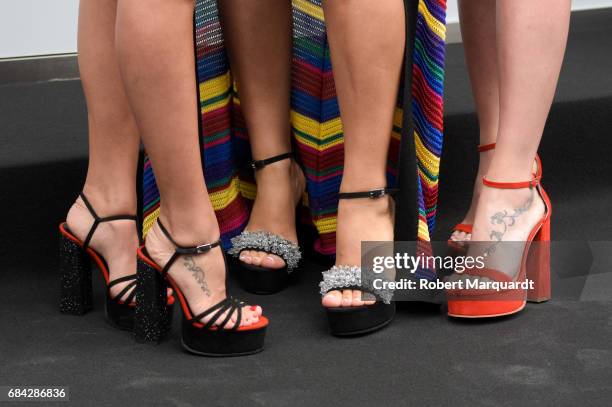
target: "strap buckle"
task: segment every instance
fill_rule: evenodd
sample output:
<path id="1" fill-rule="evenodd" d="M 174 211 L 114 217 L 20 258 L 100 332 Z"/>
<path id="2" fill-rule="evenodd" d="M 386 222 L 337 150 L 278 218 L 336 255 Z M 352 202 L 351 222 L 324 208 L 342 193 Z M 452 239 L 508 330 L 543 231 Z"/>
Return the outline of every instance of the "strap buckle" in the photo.
<path id="1" fill-rule="evenodd" d="M 376 199 L 384 196 L 389 194 L 389 192 L 386 187 L 382 189 L 368 191 L 369 198 L 374 199 Z"/>
<path id="2" fill-rule="evenodd" d="M 201 254 L 206 253 L 221 244 L 220 240 L 213 243 L 205 244 L 193 247 L 176 247 L 176 253 L 181 254 Z"/>

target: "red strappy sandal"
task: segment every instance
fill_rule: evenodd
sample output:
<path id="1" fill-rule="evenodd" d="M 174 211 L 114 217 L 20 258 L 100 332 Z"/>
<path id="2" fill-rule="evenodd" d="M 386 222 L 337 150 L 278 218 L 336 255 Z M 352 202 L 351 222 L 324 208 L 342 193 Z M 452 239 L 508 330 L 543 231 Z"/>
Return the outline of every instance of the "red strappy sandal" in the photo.
<path id="1" fill-rule="evenodd" d="M 535 188 L 545 204 L 545 213 L 541 220 L 534 226 L 527 239 L 523 252 L 518 275 L 513 280 L 506 274 L 497 270 L 489 269 L 472 269 L 464 271 L 471 276 L 486 278 L 494 282 L 507 283 L 514 283 L 528 281 L 533 281 L 533 286 L 528 289 L 520 288 L 513 288 L 505 290 L 462 289 L 458 290 L 447 290 L 448 308 L 448 316 L 463 318 L 479 318 L 496 317 L 514 314 L 522 310 L 527 302 L 543 302 L 549 300 L 551 295 L 550 276 L 550 225 L 552 209 L 550 200 L 540 183 L 541 178 L 537 175 L 533 180 L 525 182 L 508 183 L 502 182 L 496 182 L 483 178 L 483 184 L 491 188 L 510 189 Z"/>
<path id="2" fill-rule="evenodd" d="M 138 249 L 138 273 L 136 292 L 136 311 L 134 333 L 137 342 L 159 342 L 168 330 L 165 324 L 167 311 L 163 303 L 163 294 L 167 289 L 168 284 L 172 287 L 179 299 L 183 313 L 182 324 L 182 345 L 188 352 L 204 356 L 239 356 L 257 353 L 263 350 L 268 319 L 262 315 L 257 323 L 247 326 L 240 326 L 242 310 L 246 303 L 229 296 L 201 313 L 194 314 L 181 290 L 168 274 L 169 269 L 181 255 L 201 255 L 221 246 L 221 241 L 192 247 L 185 247 L 177 244 L 158 218 L 157 223 L 165 236 L 177 248 L 163 268 L 150 258 L 144 246 Z M 226 328 L 235 312 L 237 320 L 231 328 Z M 207 322 L 201 322 L 206 316 L 211 316 Z M 227 316 L 220 320 L 224 312 Z"/>
<path id="3" fill-rule="evenodd" d="M 60 238 L 60 263 L 61 285 L 60 311 L 65 314 L 82 315 L 93 309 L 92 288 L 91 261 L 95 263 L 103 275 L 106 286 L 105 315 L 110 324 L 122 330 L 132 330 L 134 321 L 136 274 L 129 275 L 110 281 L 108 265 L 104 257 L 91 247 L 90 243 L 97 228 L 101 223 L 119 220 L 131 220 L 137 223 L 137 217 L 133 215 L 119 215 L 100 218 L 82 191 L 80 196 L 94 220 L 84 242 L 77 238 L 69 229 L 66 222 L 59 224 Z M 110 289 L 114 285 L 127 281 L 131 282 L 125 286 L 117 296 L 111 298 Z M 164 303 L 167 317 L 171 320 L 174 300 L 170 295 Z"/>
<path id="4" fill-rule="evenodd" d="M 449 247 L 458 254 L 464 253 L 467 249 L 463 242 L 470 239 L 462 241 L 455 241 L 449 238 L 448 243 Z M 473 228 L 473 224 L 463 223 L 459 223 L 451 230 L 451 235 L 457 232 L 462 232 L 466 234 L 472 234 Z M 536 167 L 536 171 L 534 177 L 541 179 L 543 174 L 542 171 L 542 166 L 541 159 L 537 153 L 535 159 Z M 491 144 L 479 145 L 478 148 L 479 153 L 487 152 L 496 148 L 496 143 L 489 143 Z"/>

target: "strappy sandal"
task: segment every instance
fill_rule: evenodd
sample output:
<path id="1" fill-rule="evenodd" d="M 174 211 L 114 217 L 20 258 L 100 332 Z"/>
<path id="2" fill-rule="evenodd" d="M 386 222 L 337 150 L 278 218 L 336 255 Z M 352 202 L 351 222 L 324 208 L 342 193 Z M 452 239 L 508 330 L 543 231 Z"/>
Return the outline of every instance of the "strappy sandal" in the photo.
<path id="1" fill-rule="evenodd" d="M 246 291 L 257 294 L 272 294 L 280 291 L 286 287 L 289 274 L 297 268 L 302 257 L 300 248 L 298 244 L 275 234 L 265 231 L 243 231 L 241 234 L 231 239 L 232 248 L 227 252 L 238 259 L 238 277 L 241 284 Z M 281 257 L 285 263 L 285 268 L 268 268 L 249 264 L 239 260 L 240 253 L 246 250 L 252 250 L 261 251 Z M 251 162 L 251 168 L 256 171 L 260 170 L 270 164 L 287 159 L 295 159 L 295 153 L 286 153 L 270 158 Z"/>
<path id="2" fill-rule="evenodd" d="M 98 227 L 102 223 L 120 220 L 130 220 L 138 223 L 136 215 L 116 215 L 102 218 L 98 215 L 85 195 L 81 191 L 80 196 L 94 221 L 84 241 L 77 238 L 69 229 L 66 222 L 59 224 L 60 238 L 60 263 L 61 285 L 60 310 L 64 314 L 82 315 L 89 311 L 93 308 L 91 261 L 95 262 L 103 276 L 106 286 L 105 315 L 110 324 L 122 330 L 132 330 L 134 321 L 136 274 L 125 276 L 109 281 L 109 267 L 104 257 L 91 247 L 90 243 Z M 171 320 L 174 301 L 174 297 L 164 295 L 164 306 L 167 317 Z M 110 295 L 110 289 L 117 284 L 130 281 L 115 298 Z"/>
<path id="3" fill-rule="evenodd" d="M 448 242 L 448 246 L 457 254 L 464 254 L 468 247 L 463 243 L 466 241 L 455 241 L 449 238 Z M 458 223 L 451 231 L 451 235 L 457 232 L 462 232 L 466 234 L 471 234 L 473 230 L 473 225 L 468 223 Z M 539 155 L 537 153 L 534 162 L 535 160 L 536 170 L 533 177 L 541 179 L 543 174 L 542 163 Z M 487 152 L 496 149 L 496 143 L 489 143 L 491 144 L 478 145 L 478 152 L 480 153 Z"/>
<path id="4" fill-rule="evenodd" d="M 136 289 L 136 312 L 134 334 L 137 342 L 159 342 L 168 331 L 166 309 L 163 305 L 163 295 L 169 283 L 180 300 L 182 311 L 182 347 L 190 353 L 205 356 L 239 356 L 257 353 L 263 350 L 268 319 L 261 315 L 257 323 L 247 326 L 240 326 L 242 315 L 242 308 L 248 304 L 229 296 L 199 314 L 194 314 L 181 290 L 168 274 L 170 268 L 181 255 L 202 255 L 222 245 L 220 240 L 213 243 L 190 247 L 181 246 L 176 243 L 158 218 L 158 224 L 165 237 L 177 248 L 163 268 L 150 258 L 144 246 L 138 249 L 138 281 Z M 235 312 L 237 320 L 232 328 L 226 328 Z M 206 316 L 211 316 L 207 322 L 201 322 Z M 218 323 L 222 315 L 227 312 L 226 317 Z"/>
<path id="5" fill-rule="evenodd" d="M 375 304 L 350 307 L 326 307 L 326 311 L 332 335 L 341 336 L 347 336 L 360 335 L 377 331 L 392 322 L 395 314 L 395 304 L 392 300 L 393 292 L 385 289 L 374 289 L 369 276 L 363 275 L 360 266 L 340 265 L 333 267 L 329 270 L 322 273 L 323 279 L 320 283 L 320 294 L 323 296 L 333 290 L 359 290 L 373 295 L 376 300 Z M 339 194 L 339 199 L 358 199 L 363 198 L 376 199 L 396 193 L 397 189 L 384 188 L 370 191 Z"/>
<path id="6" fill-rule="evenodd" d="M 500 189 L 521 189 L 528 188 L 534 190 L 544 202 L 545 212 L 542 217 L 532 229 L 525 242 L 518 273 L 514 279 L 510 277 L 501 271 L 489 268 L 475 269 L 469 269 L 462 273 L 479 279 L 487 279 L 493 282 L 506 285 L 519 282 L 531 281 L 533 286 L 528 289 L 520 288 L 511 288 L 499 290 L 480 290 L 468 288 L 447 290 L 448 310 L 448 315 L 457 318 L 491 318 L 510 315 L 520 312 L 524 308 L 527 301 L 539 303 L 549 300 L 551 296 L 550 271 L 550 232 L 552 208 L 550 199 L 541 185 L 541 177 L 536 175 L 532 180 L 521 182 L 496 182 L 483 177 L 482 182 L 486 187 Z"/>

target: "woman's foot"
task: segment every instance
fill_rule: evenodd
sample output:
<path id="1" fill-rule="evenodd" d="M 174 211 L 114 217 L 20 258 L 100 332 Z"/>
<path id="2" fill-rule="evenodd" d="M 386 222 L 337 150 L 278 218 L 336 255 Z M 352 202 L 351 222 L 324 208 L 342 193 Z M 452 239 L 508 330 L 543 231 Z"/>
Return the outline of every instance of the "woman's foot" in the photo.
<path id="1" fill-rule="evenodd" d="M 197 255 L 183 255 L 169 268 L 168 276 L 176 283 L 185 297 L 193 314 L 197 315 L 205 311 L 227 297 L 225 284 L 226 280 L 226 267 L 222 249 L 218 247 L 209 252 Z M 219 238 L 218 228 L 211 229 L 205 225 L 192 227 L 188 230 L 174 230 L 171 223 L 163 221 L 170 234 L 178 244 L 188 246 L 216 242 Z M 145 246 L 149 255 L 159 266 L 164 267 L 174 252 L 176 248 L 163 233 L 159 225 L 156 222 L 147 235 Z M 247 326 L 257 323 L 263 311 L 260 306 L 245 306 L 242 310 L 242 315 L 240 326 Z M 225 329 L 231 329 L 236 322 L 237 311 L 235 311 Z M 216 322 L 221 323 L 227 315 L 223 314 Z M 206 323 L 210 317 L 202 318 L 202 322 Z M 205 231 L 194 233 L 193 230 Z"/>
<path id="2" fill-rule="evenodd" d="M 100 223 L 91 240 L 89 246 L 102 256 L 107 263 L 109 274 L 109 282 L 121 277 L 136 274 L 136 253 L 139 243 L 136 223 L 132 220 L 116 220 L 116 221 Z M 80 196 L 69 210 L 66 220 L 70 232 L 82 242 L 85 240 L 94 222 L 94 219 Z M 96 193 L 86 192 L 87 198 L 100 217 L 111 216 L 121 214 L 136 214 L 135 205 L 114 204 L 108 204 L 109 200 L 102 199 Z M 127 281 L 116 284 L 110 288 L 110 297 L 115 298 L 131 281 Z M 130 294 L 126 293 L 125 298 Z"/>
<path id="3" fill-rule="evenodd" d="M 478 205 L 483 187 L 482 179 L 487 174 L 491 160 L 492 160 L 494 150 L 490 149 L 490 150 L 481 151 L 479 156 L 480 158 L 479 167 L 474 185 L 472 199 L 469 209 L 464 218 L 460 223 L 468 225 L 474 225 Z M 472 234 L 464 231 L 456 230 L 450 235 L 450 240 L 459 243 L 469 241 L 472 239 Z M 538 172 L 538 165 L 537 161 L 534 161 L 533 168 L 533 173 Z"/>
<path id="4" fill-rule="evenodd" d="M 376 199 L 360 199 L 340 200 L 338 208 L 336 239 L 336 265 L 361 265 L 361 241 L 394 241 L 394 200 L 389 196 Z M 321 304 L 325 307 L 347 307 L 371 305 L 376 301 L 363 301 L 361 290 L 333 290 L 323 296 Z"/>
<path id="5" fill-rule="evenodd" d="M 468 252 L 468 256 L 486 256 L 484 262 L 486 267 L 501 271 L 514 278 L 519 269 L 525 244 L 534 228 L 544 217 L 546 208 L 543 200 L 536 188 L 510 189 L 499 189 L 485 186 L 482 190 L 478 204 L 472 236 L 472 243 Z"/>
<path id="6" fill-rule="evenodd" d="M 293 159 L 287 159 L 267 165 L 256 172 L 257 194 L 250 216 L 249 222 L 245 230 L 253 232 L 260 231 L 266 231 L 297 243 L 297 238 L 295 212 L 298 204 L 305 190 L 305 177 L 299 165 Z M 267 268 L 278 269 L 285 267 L 285 261 L 279 256 L 261 251 L 251 250 L 245 250 L 240 253 L 239 258 L 244 263 Z"/>

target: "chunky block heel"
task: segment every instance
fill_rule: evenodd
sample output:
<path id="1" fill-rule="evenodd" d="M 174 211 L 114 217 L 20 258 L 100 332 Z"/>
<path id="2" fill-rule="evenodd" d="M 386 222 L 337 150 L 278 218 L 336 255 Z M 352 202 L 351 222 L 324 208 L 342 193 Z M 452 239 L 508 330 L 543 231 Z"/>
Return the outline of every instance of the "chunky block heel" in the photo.
<path id="1" fill-rule="evenodd" d="M 60 310 L 63 314 L 82 315 L 93 309 L 92 292 L 91 262 L 88 255 L 83 248 L 60 232 L 60 263 L 61 285 Z"/>
<path id="2" fill-rule="evenodd" d="M 171 316 L 166 305 L 166 300 L 167 284 L 165 279 L 157 272 L 155 268 L 139 257 L 137 261 L 136 309 L 135 310 L 134 335 L 136 341 L 140 343 L 144 343 L 148 342 L 159 343 L 171 328 Z"/>
<path id="3" fill-rule="evenodd" d="M 137 342 L 159 342 L 167 331 L 169 325 L 163 322 L 167 317 L 164 313 L 164 293 L 167 285 L 170 285 L 180 301 L 182 312 L 182 347 L 190 353 L 205 356 L 239 356 L 257 353 L 263 350 L 268 319 L 261 315 L 257 323 L 247 326 L 239 326 L 242 319 L 242 308 L 247 304 L 237 299 L 229 296 L 197 315 L 191 309 L 186 298 L 179 287 L 168 274 L 170 267 L 183 255 L 195 256 L 204 254 L 221 246 L 220 240 L 213 243 L 190 247 L 181 246 L 176 243 L 159 219 L 157 223 L 163 234 L 177 248 L 163 268 L 151 259 L 144 246 L 140 247 L 138 251 L 137 307 L 134 334 Z M 232 315 L 236 315 L 236 321 L 231 328 L 227 327 Z M 206 317 L 210 318 L 204 323 Z M 227 271 L 227 261 L 225 265 Z"/>
<path id="4" fill-rule="evenodd" d="M 533 281 L 533 289 L 528 290 L 527 299 L 530 302 L 540 303 L 550 300 L 551 296 L 550 257 L 551 259 L 550 234 L 550 217 L 542 225 L 541 229 L 535 237 L 533 247 L 531 248 L 527 262 L 527 279 Z"/>
<path id="5" fill-rule="evenodd" d="M 80 196 L 94 220 L 92 225 L 84 241 L 82 241 L 71 232 L 65 222 L 59 225 L 60 239 L 60 262 L 61 284 L 60 309 L 61 313 L 81 315 L 92 309 L 92 290 L 91 267 L 92 261 L 97 265 L 105 281 L 106 287 L 105 315 L 108 322 L 114 327 L 124 330 L 132 330 L 134 324 L 136 273 L 110 281 L 110 273 L 108 265 L 104 257 L 91 247 L 90 243 L 96 230 L 101 223 L 122 220 L 129 220 L 137 222 L 137 217 L 132 215 L 117 215 L 103 218 L 99 216 L 83 193 Z M 110 288 L 119 283 L 127 283 L 123 289 L 114 297 L 110 294 Z M 173 297 L 168 297 L 167 302 L 168 312 L 172 314 Z"/>

